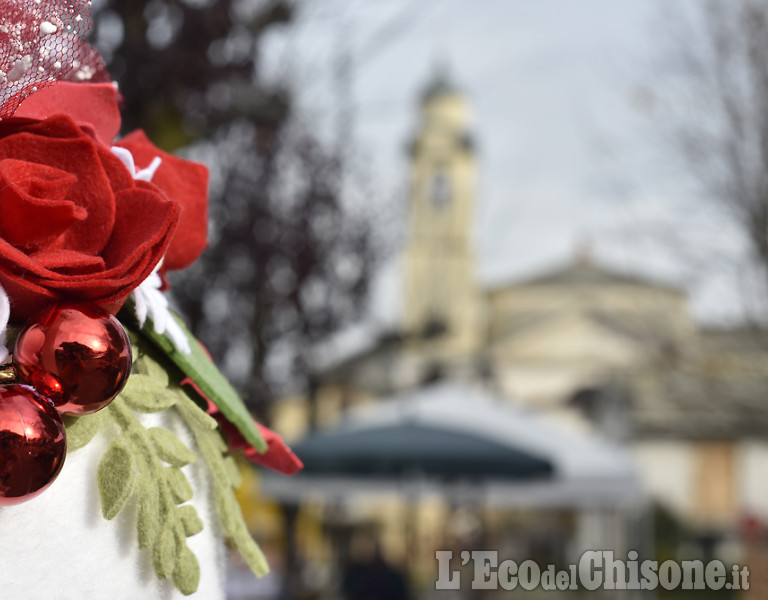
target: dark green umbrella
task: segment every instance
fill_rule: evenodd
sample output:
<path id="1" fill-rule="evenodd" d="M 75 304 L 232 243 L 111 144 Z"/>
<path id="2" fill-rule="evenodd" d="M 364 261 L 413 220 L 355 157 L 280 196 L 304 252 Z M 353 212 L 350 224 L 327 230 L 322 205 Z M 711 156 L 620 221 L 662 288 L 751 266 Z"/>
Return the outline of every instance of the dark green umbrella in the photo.
<path id="1" fill-rule="evenodd" d="M 522 450 L 509 443 L 505 444 L 474 434 L 418 423 L 395 423 L 386 425 L 313 434 L 292 448 L 305 464 L 302 476 L 348 476 L 364 478 L 374 478 L 410 475 L 444 479 L 487 479 L 526 480 L 547 478 L 553 475 L 555 469 L 549 460 Z"/>

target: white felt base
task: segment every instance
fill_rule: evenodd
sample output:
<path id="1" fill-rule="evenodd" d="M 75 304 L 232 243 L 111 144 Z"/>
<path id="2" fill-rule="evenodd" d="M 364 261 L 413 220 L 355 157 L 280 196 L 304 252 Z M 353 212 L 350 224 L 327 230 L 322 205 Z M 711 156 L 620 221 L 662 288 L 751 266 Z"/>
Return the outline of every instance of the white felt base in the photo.
<path id="1" fill-rule="evenodd" d="M 196 594 L 184 597 L 169 581 L 160 582 L 155 575 L 151 563 L 150 551 L 138 549 L 136 538 L 136 507 L 133 500 L 115 520 L 107 521 L 102 517 L 96 482 L 96 468 L 107 446 L 107 440 L 100 434 L 87 446 L 69 454 L 60 475 L 51 487 L 38 497 L 23 504 L 0 508 L 0 597 L 24 600 L 168 600 L 184 598 L 223 600 L 224 549 L 212 500 L 209 475 L 202 459 L 184 469 L 195 491 L 193 503 L 206 526 L 202 532 L 188 539 L 190 549 L 197 555 L 201 568 L 200 586 Z M 142 419 L 148 427 L 161 424 L 170 428 L 193 449 L 187 429 L 171 414 L 161 416 L 149 415 Z"/>

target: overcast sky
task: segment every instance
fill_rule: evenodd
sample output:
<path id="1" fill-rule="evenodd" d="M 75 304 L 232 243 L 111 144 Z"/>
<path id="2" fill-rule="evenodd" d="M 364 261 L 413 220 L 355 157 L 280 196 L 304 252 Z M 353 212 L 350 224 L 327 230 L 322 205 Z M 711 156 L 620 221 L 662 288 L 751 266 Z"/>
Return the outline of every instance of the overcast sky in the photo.
<path id="1" fill-rule="evenodd" d="M 479 201 L 475 230 L 480 279 L 487 284 L 517 279 L 568 263 L 577 245 L 589 243 L 599 262 L 687 285 L 694 314 L 711 322 L 739 316 L 738 283 L 709 262 L 706 257 L 732 255 L 740 250 L 736 234 L 719 219 L 714 219 L 685 177 L 673 167 L 661 144 L 653 99 L 663 25 L 670 6 L 686 0 L 419 0 L 311 0 L 295 27 L 272 34 L 265 60 L 273 72 L 289 72 L 300 87 L 305 106 L 313 117 L 333 131 L 339 57 L 351 56 L 352 132 L 382 202 L 404 203 L 407 183 L 404 146 L 415 125 L 418 96 L 439 62 L 446 63 L 457 85 L 465 91 L 473 113 L 473 127 L 479 150 Z M 382 295 L 396 294 L 396 277 L 385 275 Z"/>

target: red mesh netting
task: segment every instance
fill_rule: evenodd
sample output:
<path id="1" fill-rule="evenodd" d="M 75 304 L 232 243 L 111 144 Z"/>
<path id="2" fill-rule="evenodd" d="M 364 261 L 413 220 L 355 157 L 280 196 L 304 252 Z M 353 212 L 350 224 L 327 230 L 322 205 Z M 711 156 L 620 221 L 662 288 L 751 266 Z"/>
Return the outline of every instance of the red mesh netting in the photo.
<path id="1" fill-rule="evenodd" d="M 38 89 L 56 81 L 108 81 L 109 77 L 99 54 L 83 40 L 91 24 L 91 2 L 80 0 L 0 0 L 0 119 L 11 117 L 25 97 Z"/>

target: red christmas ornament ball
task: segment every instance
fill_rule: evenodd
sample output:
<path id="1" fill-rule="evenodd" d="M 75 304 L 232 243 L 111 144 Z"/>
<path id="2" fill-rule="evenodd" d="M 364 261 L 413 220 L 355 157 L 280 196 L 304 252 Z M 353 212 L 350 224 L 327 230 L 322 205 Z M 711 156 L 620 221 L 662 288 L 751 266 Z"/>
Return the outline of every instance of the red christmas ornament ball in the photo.
<path id="1" fill-rule="evenodd" d="M 131 346 L 125 330 L 115 317 L 95 305 L 58 305 L 47 309 L 29 319 L 17 338 L 13 359 L 19 381 L 31 386 L 41 395 L 51 400 L 60 412 L 80 415 L 96 412 L 110 403 L 124 387 L 132 364 Z"/>
<path id="2" fill-rule="evenodd" d="M 41 397 L 29 387 L 17 384 L 0 386 L 0 506 L 16 504 L 35 497 L 50 486 L 59 474 L 66 456 L 66 440 L 65 431 L 61 418 L 51 402 Z"/>

